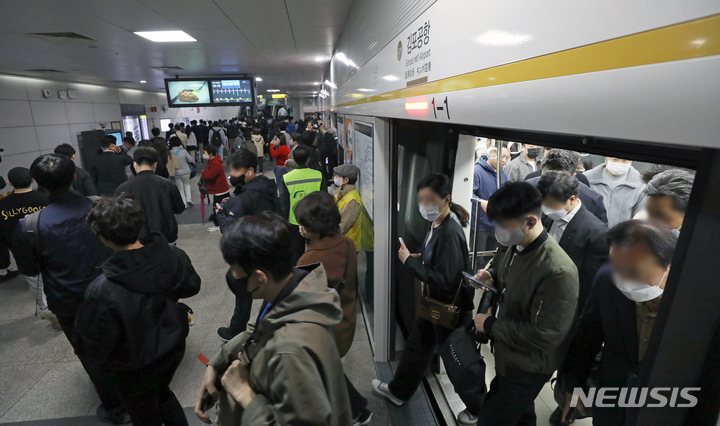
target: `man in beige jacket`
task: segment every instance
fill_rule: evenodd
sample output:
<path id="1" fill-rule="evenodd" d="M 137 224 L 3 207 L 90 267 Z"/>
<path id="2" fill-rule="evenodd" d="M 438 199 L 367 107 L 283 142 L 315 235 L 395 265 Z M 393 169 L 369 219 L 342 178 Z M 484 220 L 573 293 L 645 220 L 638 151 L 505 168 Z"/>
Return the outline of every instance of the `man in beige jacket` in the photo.
<path id="1" fill-rule="evenodd" d="M 274 213 L 264 212 L 256 216 L 247 216 L 240 219 L 222 236 L 221 245 L 224 259 L 229 263 L 236 281 L 230 286 L 245 286 L 255 299 L 264 300 L 255 326 L 229 341 L 209 363 L 198 397 L 195 413 L 201 421 L 210 424 L 210 417 L 203 412 L 202 398 L 207 391 L 217 402 L 218 424 L 222 426 L 286 424 L 352 426 L 352 417 L 345 379 L 332 328 L 342 320 L 338 292 L 327 287 L 327 278 L 323 266 L 318 264 L 303 269 L 293 268 L 289 244 L 290 228 L 287 222 Z M 222 377 L 220 390 L 216 385 L 218 377 Z"/>

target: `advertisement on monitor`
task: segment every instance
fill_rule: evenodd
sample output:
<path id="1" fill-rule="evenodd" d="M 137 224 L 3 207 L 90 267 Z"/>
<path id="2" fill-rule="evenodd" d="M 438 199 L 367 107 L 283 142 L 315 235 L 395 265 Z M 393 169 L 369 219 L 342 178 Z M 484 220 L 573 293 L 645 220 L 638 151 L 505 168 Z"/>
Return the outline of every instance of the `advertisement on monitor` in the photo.
<path id="1" fill-rule="evenodd" d="M 209 84 L 207 80 L 183 80 L 173 81 L 166 81 L 167 91 L 169 106 L 204 105 L 211 104 Z"/>

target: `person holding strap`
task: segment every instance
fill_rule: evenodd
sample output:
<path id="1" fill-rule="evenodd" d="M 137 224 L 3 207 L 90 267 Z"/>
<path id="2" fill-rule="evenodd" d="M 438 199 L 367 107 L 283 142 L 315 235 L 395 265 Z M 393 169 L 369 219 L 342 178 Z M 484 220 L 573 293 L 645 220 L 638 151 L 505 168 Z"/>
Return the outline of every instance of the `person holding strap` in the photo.
<path id="1" fill-rule="evenodd" d="M 423 282 L 431 298 L 443 303 L 453 304 L 459 308 L 461 315 L 456 327 L 463 327 L 471 321 L 473 305 L 473 289 L 462 285 L 462 273 L 470 268 L 467 244 L 463 227 L 468 225 L 469 213 L 451 200 L 451 183 L 449 178 L 442 174 L 431 174 L 421 180 L 417 187 L 420 213 L 432 226 L 427 235 L 422 253 L 410 253 L 403 241 L 397 255 L 400 260 L 415 277 Z M 453 330 L 418 316 L 408 337 L 400 363 L 391 382 L 385 383 L 375 378 L 372 382 L 373 391 L 384 397 L 397 406 L 401 406 L 411 399 L 424 376 L 435 350 L 445 342 Z M 479 409 L 480 399 L 477 395 L 460 393 L 460 397 L 469 409 L 476 413 Z"/>

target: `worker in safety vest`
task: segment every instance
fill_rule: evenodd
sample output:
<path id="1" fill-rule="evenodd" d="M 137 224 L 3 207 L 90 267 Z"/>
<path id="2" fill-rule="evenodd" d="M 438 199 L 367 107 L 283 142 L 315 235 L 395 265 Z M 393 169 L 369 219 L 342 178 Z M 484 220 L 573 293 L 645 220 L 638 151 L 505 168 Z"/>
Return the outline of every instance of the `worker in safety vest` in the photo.
<path id="1" fill-rule="evenodd" d="M 361 247 L 361 228 L 362 221 L 360 216 L 362 212 L 362 200 L 356 188 L 357 177 L 360 171 L 358 167 L 352 164 L 346 164 L 335 167 L 333 170 L 334 174 L 333 183 L 338 187 L 336 191 L 335 196 L 341 215 L 340 232 L 352 239 L 355 245 L 356 251 L 359 251 Z"/>
<path id="2" fill-rule="evenodd" d="M 299 226 L 294 214 L 294 208 L 298 201 L 309 193 L 321 190 L 323 178 L 321 172 L 308 167 L 307 163 L 309 156 L 309 151 L 305 146 L 301 145 L 294 149 L 294 159 L 297 164 L 297 168 L 287 173 L 283 177 L 283 182 L 286 188 L 283 194 L 283 207 L 288 208 L 288 220 L 292 228 L 291 241 L 293 249 L 293 264 L 295 264 L 305 251 L 305 238 L 301 235 Z"/>

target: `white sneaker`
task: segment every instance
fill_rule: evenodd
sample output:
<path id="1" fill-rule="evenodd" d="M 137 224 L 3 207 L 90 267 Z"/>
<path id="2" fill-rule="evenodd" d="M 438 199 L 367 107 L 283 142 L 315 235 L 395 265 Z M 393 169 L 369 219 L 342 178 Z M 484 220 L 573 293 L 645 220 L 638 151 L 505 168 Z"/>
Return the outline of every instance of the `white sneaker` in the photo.
<path id="1" fill-rule="evenodd" d="M 458 414 L 458 422 L 464 425 L 476 425 L 478 421 L 478 417 L 473 415 L 469 413 L 467 409 L 464 410 Z"/>
<path id="2" fill-rule="evenodd" d="M 43 312 L 42 311 L 41 318 L 44 320 L 48 320 L 50 323 L 53 329 L 58 330 L 62 330 L 62 328 L 56 315 L 54 314 L 48 309 Z"/>
<path id="3" fill-rule="evenodd" d="M 388 384 L 381 381 L 377 379 L 372 379 L 372 388 L 375 393 L 387 399 L 395 405 L 399 407 L 403 405 L 404 401 L 394 396 L 388 388 Z"/>
<path id="4" fill-rule="evenodd" d="M 220 230 L 219 226 L 212 226 L 206 229 L 208 230 L 206 231 L 211 232 L 216 232 Z"/>

